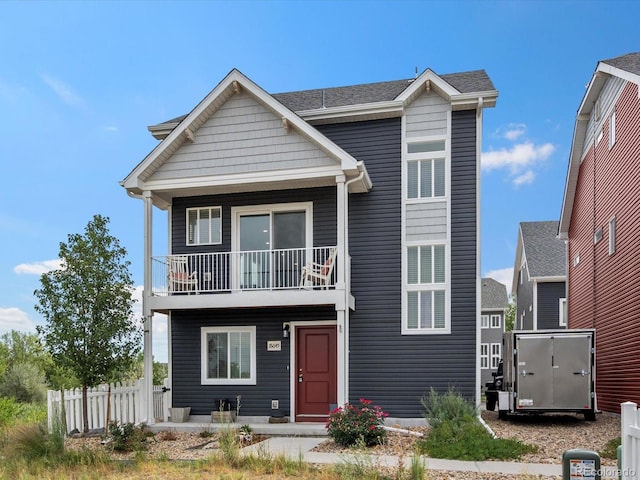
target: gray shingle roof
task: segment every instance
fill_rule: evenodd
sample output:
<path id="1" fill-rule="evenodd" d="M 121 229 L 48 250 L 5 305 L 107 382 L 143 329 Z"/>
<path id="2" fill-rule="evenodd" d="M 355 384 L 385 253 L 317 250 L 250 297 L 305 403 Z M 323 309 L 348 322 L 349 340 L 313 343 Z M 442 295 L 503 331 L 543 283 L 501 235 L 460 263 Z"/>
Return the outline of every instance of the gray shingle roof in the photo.
<path id="1" fill-rule="evenodd" d="M 508 300 L 507 289 L 505 285 L 491 278 L 487 277 L 481 279 L 481 310 L 500 309 L 508 309 Z"/>
<path id="2" fill-rule="evenodd" d="M 273 97 L 293 111 L 300 111 L 323 108 L 322 97 L 324 91 L 324 107 L 334 107 L 390 101 L 394 99 L 408 87 L 413 79 L 405 79 L 401 80 L 391 81 L 348 86 L 290 92 L 274 94 Z M 495 90 L 494 85 L 484 70 L 441 75 L 441 78 L 462 93 L 468 93 Z"/>
<path id="3" fill-rule="evenodd" d="M 621 56 L 606 60 L 602 60 L 602 64 L 603 63 L 607 64 L 619 69 L 624 70 L 637 75 L 640 75 L 640 52 L 635 53 L 631 53 Z"/>
<path id="4" fill-rule="evenodd" d="M 542 221 L 540 222 L 524 222 L 520 223 L 520 227 L 523 241 L 523 254 L 526 260 L 530 277 L 555 277 L 566 276 L 566 257 L 565 244 L 563 240 L 557 238 L 558 228 L 558 221 Z"/>
<path id="5" fill-rule="evenodd" d="M 277 100 L 291 110 L 296 112 L 323 108 L 323 92 L 324 94 L 324 107 L 335 107 L 382 102 L 394 100 L 399 95 L 411 84 L 412 79 L 399 80 L 347 86 L 279 93 L 271 95 Z M 441 78 L 462 93 L 482 92 L 496 90 L 485 70 L 476 70 L 465 72 L 441 75 Z M 187 116 L 183 115 L 163 122 L 158 125 L 178 123 Z"/>

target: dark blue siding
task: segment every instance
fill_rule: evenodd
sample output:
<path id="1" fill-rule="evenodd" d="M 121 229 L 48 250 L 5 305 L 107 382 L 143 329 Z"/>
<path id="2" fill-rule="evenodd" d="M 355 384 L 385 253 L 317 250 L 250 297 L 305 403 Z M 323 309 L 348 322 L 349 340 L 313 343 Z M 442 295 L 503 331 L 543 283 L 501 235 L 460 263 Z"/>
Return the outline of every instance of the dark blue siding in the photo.
<path id="1" fill-rule="evenodd" d="M 282 338 L 282 323 L 294 321 L 324 321 L 337 319 L 335 311 L 332 307 L 298 308 L 275 309 L 232 309 L 201 311 L 173 311 L 171 318 L 171 353 L 173 362 L 172 383 L 173 407 L 191 406 L 191 413 L 197 415 L 207 415 L 216 409 L 216 400 L 221 398 L 233 400 L 235 406 L 236 395 L 241 395 L 241 415 L 252 415 L 263 416 L 275 414 L 271 409 L 271 399 L 279 399 L 280 413 L 288 415 L 290 406 L 290 337 L 286 339 Z M 207 326 L 256 326 L 257 385 L 201 385 L 201 357 L 200 353 L 201 337 L 200 328 Z M 266 345 L 267 340 L 282 340 L 282 348 L 281 352 L 267 352 Z"/>
<path id="2" fill-rule="evenodd" d="M 475 386 L 476 256 L 476 127 L 474 112 L 454 112 L 452 139 L 452 283 L 452 335 L 401 335 L 401 140 L 400 119 L 393 119 L 317 127 L 326 135 L 356 158 L 365 162 L 374 186 L 373 190 L 366 194 L 350 196 L 350 253 L 352 257 L 352 291 L 356 301 L 356 311 L 351 313 L 350 346 L 350 401 L 356 401 L 363 396 L 372 400 L 393 416 L 418 417 L 422 415 L 421 398 L 432 387 L 444 389 L 451 385 L 458 387 L 465 396 L 473 397 Z"/>
<path id="3" fill-rule="evenodd" d="M 526 268 L 521 270 L 519 275 L 525 277 L 521 280 L 519 276 L 519 282 L 517 288 L 517 295 L 516 299 L 517 303 L 517 308 L 515 322 L 515 329 L 529 330 L 533 329 L 533 294 L 534 282 L 528 279 Z"/>
<path id="4" fill-rule="evenodd" d="M 538 329 L 555 329 L 559 328 L 559 315 L 560 311 L 559 304 L 559 300 L 566 297 L 565 282 L 550 282 L 548 283 L 538 283 L 537 288 L 537 321 Z"/>

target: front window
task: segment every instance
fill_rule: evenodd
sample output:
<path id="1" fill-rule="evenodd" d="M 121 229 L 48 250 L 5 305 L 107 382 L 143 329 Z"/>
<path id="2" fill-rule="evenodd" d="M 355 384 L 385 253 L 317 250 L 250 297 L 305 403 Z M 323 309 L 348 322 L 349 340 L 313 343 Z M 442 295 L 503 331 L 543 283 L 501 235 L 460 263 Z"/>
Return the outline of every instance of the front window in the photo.
<path id="1" fill-rule="evenodd" d="M 485 344 L 481 344 L 481 349 L 480 358 L 481 368 L 484 369 L 488 369 L 489 367 L 489 344 L 483 343 Z"/>
<path id="2" fill-rule="evenodd" d="M 256 332 L 255 327 L 202 327 L 201 332 L 201 353 L 202 357 L 201 368 L 201 384 L 256 384 L 256 354 L 255 341 Z"/>
<path id="3" fill-rule="evenodd" d="M 491 369 L 497 369 L 501 358 L 501 344 L 497 343 L 492 343 L 491 346 Z"/>
<path id="4" fill-rule="evenodd" d="M 412 331 L 434 331 L 446 329 L 445 284 L 445 245 L 440 245 L 410 246 L 407 251 L 407 330 Z"/>
<path id="5" fill-rule="evenodd" d="M 187 209 L 187 245 L 201 245 L 220 244 L 222 240 L 221 237 L 221 207 L 206 207 L 204 208 L 191 208 Z"/>

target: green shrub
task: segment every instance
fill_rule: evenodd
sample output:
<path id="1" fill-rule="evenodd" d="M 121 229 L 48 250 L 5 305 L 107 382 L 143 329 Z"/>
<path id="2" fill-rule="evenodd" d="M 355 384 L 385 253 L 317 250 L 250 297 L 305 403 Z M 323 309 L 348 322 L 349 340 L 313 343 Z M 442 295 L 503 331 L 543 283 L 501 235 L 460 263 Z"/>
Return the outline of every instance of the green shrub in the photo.
<path id="1" fill-rule="evenodd" d="M 420 440 L 417 445 L 421 452 L 435 458 L 441 458 L 476 461 L 481 461 L 489 459 L 503 460 L 518 459 L 522 454 L 536 451 L 536 447 L 524 444 L 514 439 L 494 439 L 490 433 L 475 418 L 465 421 L 443 420 L 432 427 L 426 439 Z"/>
<path id="2" fill-rule="evenodd" d="M 617 447 L 621 445 L 621 437 L 617 437 L 608 441 L 600 453 L 601 458 L 613 459 L 617 459 Z"/>
<path id="3" fill-rule="evenodd" d="M 132 423 L 119 424 L 115 422 L 110 422 L 108 430 L 111 442 L 109 444 L 113 450 L 123 452 L 130 452 L 132 451 L 139 452 L 147 449 L 147 436 L 141 427 L 137 427 Z"/>
<path id="4" fill-rule="evenodd" d="M 453 388 L 449 388 L 446 393 L 439 393 L 432 388 L 427 396 L 423 396 L 422 403 L 425 409 L 425 416 L 431 427 L 427 438 L 419 441 L 418 446 L 421 452 L 435 458 L 442 458 L 479 461 L 490 459 L 506 460 L 519 458 L 524 453 L 535 451 L 536 447 L 530 446 L 512 439 L 495 439 L 478 420 L 476 407 L 469 401 L 464 398 Z"/>
<path id="5" fill-rule="evenodd" d="M 16 423 L 17 419 L 22 415 L 23 409 L 23 405 L 18 403 L 12 398 L 0 396 L 0 430 L 4 428 L 8 427 Z"/>
<path id="6" fill-rule="evenodd" d="M 46 390 L 44 374 L 36 365 L 28 363 L 17 363 L 10 368 L 6 373 L 3 380 L 0 384 L 0 396 L 12 397 L 19 402 L 28 403 L 41 403 L 46 401 Z"/>
<path id="7" fill-rule="evenodd" d="M 326 426 L 328 432 L 328 436 L 334 440 L 337 444 L 348 447 L 353 446 L 359 441 L 363 442 L 365 446 L 373 446 L 377 444 L 382 444 L 386 439 L 386 430 L 380 427 L 384 424 L 384 420 L 388 415 L 378 406 L 372 406 L 370 400 L 360 399 L 360 406 L 355 406 L 347 403 L 344 407 L 339 407 L 330 413 Z"/>
<path id="8" fill-rule="evenodd" d="M 451 421 L 455 423 L 465 422 L 476 418 L 477 414 L 476 408 L 473 403 L 467 400 L 454 388 L 450 386 L 446 393 L 439 393 L 432 387 L 428 395 L 422 397 L 421 403 L 425 409 L 425 418 L 430 425 L 434 426 L 443 421 Z"/>

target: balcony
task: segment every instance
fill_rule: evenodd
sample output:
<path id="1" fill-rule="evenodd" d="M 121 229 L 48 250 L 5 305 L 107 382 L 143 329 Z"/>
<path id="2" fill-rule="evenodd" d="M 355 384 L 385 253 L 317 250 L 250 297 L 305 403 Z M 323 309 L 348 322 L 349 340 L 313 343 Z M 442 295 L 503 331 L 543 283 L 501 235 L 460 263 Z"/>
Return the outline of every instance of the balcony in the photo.
<path id="1" fill-rule="evenodd" d="M 308 248 L 171 255 L 152 258 L 152 293 L 150 304 L 152 310 L 163 312 L 175 309 L 310 305 L 334 304 L 343 306 L 345 302 L 344 282 L 341 286 L 338 281 L 337 247 Z"/>

